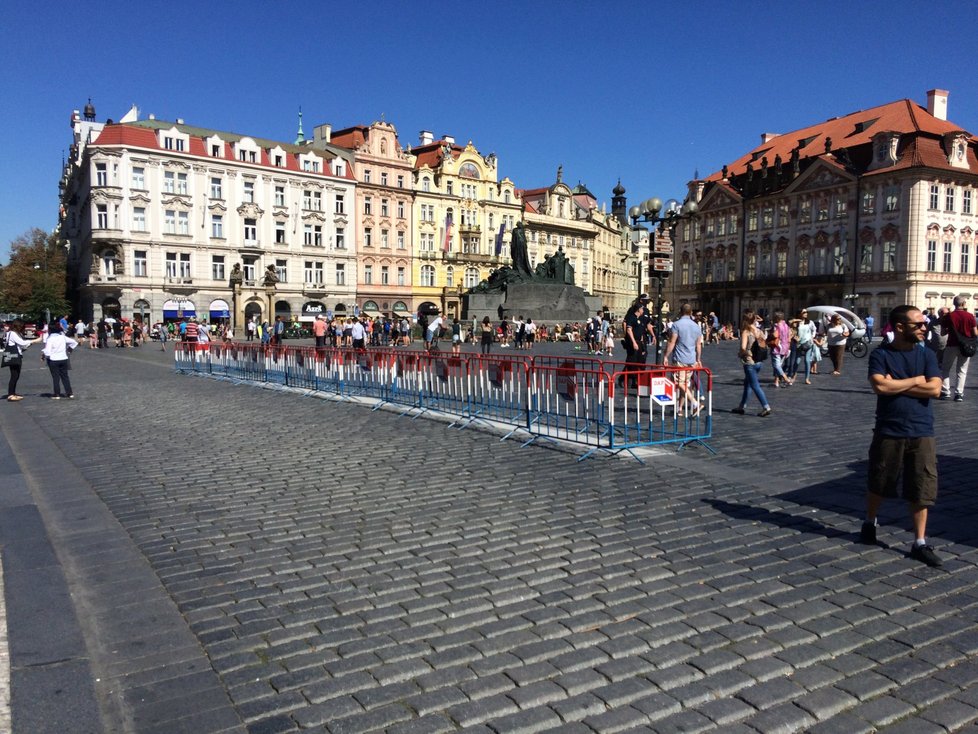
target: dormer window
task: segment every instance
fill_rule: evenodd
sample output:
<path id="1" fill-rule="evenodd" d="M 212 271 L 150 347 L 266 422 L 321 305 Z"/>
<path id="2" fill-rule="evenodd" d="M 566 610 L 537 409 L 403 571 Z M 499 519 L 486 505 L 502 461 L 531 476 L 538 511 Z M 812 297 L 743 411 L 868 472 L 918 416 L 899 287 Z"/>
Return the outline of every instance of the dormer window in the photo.
<path id="1" fill-rule="evenodd" d="M 872 137 L 873 151 L 873 161 L 870 167 L 870 170 L 893 165 L 897 163 L 898 158 L 897 154 L 900 137 L 898 133 L 891 131 L 883 131 Z"/>
<path id="2" fill-rule="evenodd" d="M 235 158 L 241 162 L 252 163 L 258 163 L 261 161 L 260 150 L 254 140 L 248 137 L 245 137 L 234 144 Z"/>
<path id="3" fill-rule="evenodd" d="M 953 167 L 966 169 L 968 168 L 967 153 L 967 135 L 962 131 L 956 131 L 944 134 L 944 148 L 947 154 L 948 163 Z"/>
<path id="4" fill-rule="evenodd" d="M 178 152 L 183 152 L 189 149 L 189 137 L 181 132 L 175 127 L 172 127 L 168 130 L 162 130 L 158 131 L 158 143 L 163 149 Z"/>

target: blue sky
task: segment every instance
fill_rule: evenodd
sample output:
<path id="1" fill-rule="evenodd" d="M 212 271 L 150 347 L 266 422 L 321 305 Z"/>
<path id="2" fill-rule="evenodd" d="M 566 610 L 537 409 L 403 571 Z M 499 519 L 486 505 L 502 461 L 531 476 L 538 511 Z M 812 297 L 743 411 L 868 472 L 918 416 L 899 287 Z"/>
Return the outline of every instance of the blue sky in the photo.
<path id="1" fill-rule="evenodd" d="M 525 189 L 551 184 L 559 164 L 568 183 L 582 181 L 604 202 L 620 176 L 631 204 L 652 196 L 681 198 L 696 169 L 704 176 L 757 145 L 761 132 L 786 132 L 832 117 L 906 97 L 925 105 L 928 88 L 949 89 L 949 119 L 978 134 L 978 87 L 974 2 L 713 2 L 697 3 L 533 1 L 306 3 L 256 1 L 139 3 L 110 0 L 88 3 L 8 1 L 0 5 L 0 105 L 0 263 L 7 260 L 10 240 L 34 225 L 49 230 L 56 224 L 57 188 L 63 156 L 70 142 L 69 115 L 92 97 L 99 120 L 120 118 L 133 103 L 162 119 L 184 118 L 188 124 L 288 141 L 295 137 L 298 107 L 303 107 L 305 132 L 326 121 L 336 128 L 385 118 L 397 126 L 403 144 L 415 144 L 422 128 L 474 143 L 483 155 L 496 151 L 503 174 Z"/>

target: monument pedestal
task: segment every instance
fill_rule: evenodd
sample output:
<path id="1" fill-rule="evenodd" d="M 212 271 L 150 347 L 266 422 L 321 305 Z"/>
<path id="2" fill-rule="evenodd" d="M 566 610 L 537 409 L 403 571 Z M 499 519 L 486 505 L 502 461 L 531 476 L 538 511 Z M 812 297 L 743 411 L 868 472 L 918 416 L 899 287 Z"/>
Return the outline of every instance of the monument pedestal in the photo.
<path id="1" fill-rule="evenodd" d="M 486 315 L 495 323 L 502 316 L 509 318 L 521 316 L 543 324 L 565 323 L 584 320 L 602 308 L 601 299 L 590 295 L 578 286 L 553 282 L 509 283 L 503 291 L 492 291 L 485 293 L 470 293 L 466 295 L 466 319 L 476 318 L 480 322 Z"/>

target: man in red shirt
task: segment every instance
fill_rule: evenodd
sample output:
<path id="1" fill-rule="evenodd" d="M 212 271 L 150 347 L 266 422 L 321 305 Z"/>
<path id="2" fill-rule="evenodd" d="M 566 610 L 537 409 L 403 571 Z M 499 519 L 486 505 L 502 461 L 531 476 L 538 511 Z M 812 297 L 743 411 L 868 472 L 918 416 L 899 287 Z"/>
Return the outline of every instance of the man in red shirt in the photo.
<path id="1" fill-rule="evenodd" d="M 195 319 L 191 318 L 186 325 L 185 337 L 185 341 L 189 343 L 194 343 L 198 342 L 198 332 L 199 328 Z"/>
<path id="2" fill-rule="evenodd" d="M 323 316 L 319 315 L 314 321 L 312 327 L 313 334 L 315 338 L 315 344 L 318 349 L 326 346 L 326 334 L 327 324 Z"/>
<path id="3" fill-rule="evenodd" d="M 941 319 L 942 334 L 948 338 L 942 361 L 942 373 L 943 379 L 940 399 L 947 400 L 953 395 L 955 403 L 963 401 L 963 394 L 970 358 L 975 352 L 974 343 L 978 333 L 978 324 L 973 314 L 966 310 L 967 298 L 963 296 L 957 296 L 953 298 L 954 310 Z"/>

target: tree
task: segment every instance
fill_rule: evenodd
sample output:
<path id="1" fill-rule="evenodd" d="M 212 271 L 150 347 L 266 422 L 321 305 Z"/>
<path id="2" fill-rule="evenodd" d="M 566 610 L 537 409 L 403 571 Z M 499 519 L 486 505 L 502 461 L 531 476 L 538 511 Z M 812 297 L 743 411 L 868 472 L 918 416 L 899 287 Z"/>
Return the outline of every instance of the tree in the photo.
<path id="1" fill-rule="evenodd" d="M 11 253 L 9 264 L 0 269 L 0 311 L 11 313 L 22 313 L 33 319 L 44 317 L 47 310 L 54 318 L 68 313 L 69 305 L 66 297 L 66 251 L 62 242 L 56 233 L 49 234 L 38 228 L 33 228 L 11 241 L 10 246 Z"/>

